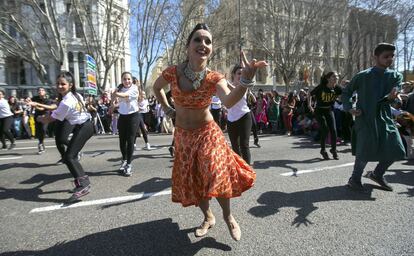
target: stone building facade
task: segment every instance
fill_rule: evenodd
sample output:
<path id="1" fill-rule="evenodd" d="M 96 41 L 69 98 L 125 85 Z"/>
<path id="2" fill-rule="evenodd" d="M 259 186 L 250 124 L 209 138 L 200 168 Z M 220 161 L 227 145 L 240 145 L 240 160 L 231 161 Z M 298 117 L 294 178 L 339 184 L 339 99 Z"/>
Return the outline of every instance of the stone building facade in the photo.
<path id="1" fill-rule="evenodd" d="M 103 48 L 112 47 L 116 47 L 122 51 L 119 56 L 110 69 L 107 79 L 105 89 L 114 88 L 121 82 L 121 73 L 126 70 L 130 70 L 131 55 L 129 45 L 129 33 L 128 0 L 114 0 L 112 9 L 113 15 L 117 19 L 111 22 L 111 27 L 108 28 L 104 19 L 106 10 L 104 9 L 105 1 L 99 0 L 86 0 L 82 2 L 86 8 L 85 13 L 90 16 L 96 34 L 112 33 L 114 38 L 119 38 L 121 31 L 120 27 L 125 26 L 127 32 L 122 46 L 115 45 L 110 41 L 110 45 L 100 44 L 93 44 L 89 45 L 93 50 L 89 50 L 83 38 L 83 32 L 87 37 L 89 32 L 86 26 L 81 27 L 80 20 L 73 15 L 74 9 L 70 0 L 54 0 L 53 4 L 55 8 L 56 17 L 58 17 L 59 33 L 63 39 L 64 53 L 63 63 L 57 63 L 48 56 L 48 51 L 42 49 L 48 45 L 42 45 L 38 47 L 40 58 L 46 69 L 48 76 L 47 80 L 53 82 L 60 70 L 70 70 L 74 75 L 76 84 L 78 88 L 83 86 L 86 79 L 86 54 L 89 52 L 103 51 L 105 49 L 97 49 L 98 45 Z M 24 87 L 44 85 L 32 65 L 15 56 L 8 55 L 4 52 L 0 52 L 0 85 L 19 88 Z M 98 63 L 97 67 L 101 67 L 98 71 L 99 84 L 103 84 L 104 71 L 98 57 L 92 55 Z M 40 31 L 33 31 L 31 35 L 34 39 Z M 26 12 L 28 11 L 21 7 L 20 12 Z M 33 15 L 30 11 L 27 15 Z M 11 32 L 11 36 L 16 35 Z"/>

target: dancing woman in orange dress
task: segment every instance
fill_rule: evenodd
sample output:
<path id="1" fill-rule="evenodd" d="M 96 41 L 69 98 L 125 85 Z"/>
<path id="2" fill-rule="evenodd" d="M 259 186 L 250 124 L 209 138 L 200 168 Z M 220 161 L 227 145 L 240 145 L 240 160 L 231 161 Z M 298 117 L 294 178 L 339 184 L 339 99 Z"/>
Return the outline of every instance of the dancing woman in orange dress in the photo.
<path id="1" fill-rule="evenodd" d="M 253 186 L 256 176 L 252 168 L 228 146 L 221 130 L 215 122 L 209 110 L 212 96 L 217 95 L 226 107 L 230 107 L 237 103 L 244 95 L 248 87 L 253 86 L 253 78 L 257 68 L 266 66 L 267 62 L 254 60 L 247 64 L 242 73 L 242 78 L 245 86 L 239 86 L 230 92 L 224 76 L 207 68 L 207 62 L 212 53 L 212 37 L 207 26 L 199 23 L 190 34 L 186 44 L 187 50 L 187 61 L 176 66 L 171 66 L 164 70 L 162 74 L 156 81 L 154 85 L 154 93 L 167 115 L 176 117 L 176 129 L 174 134 L 175 144 L 175 156 L 172 174 L 172 201 L 179 202 L 184 206 L 194 205 L 200 207 L 204 215 L 204 221 L 195 231 L 195 236 L 200 237 L 206 235 L 209 229 L 215 225 L 215 218 L 209 206 L 209 201 L 212 197 L 216 198 L 222 209 L 224 219 L 228 226 L 232 238 L 237 241 L 241 236 L 240 228 L 230 210 L 230 198 L 239 196 L 245 191 Z M 175 110 L 169 106 L 163 88 L 170 84 L 172 96 L 174 100 Z"/>

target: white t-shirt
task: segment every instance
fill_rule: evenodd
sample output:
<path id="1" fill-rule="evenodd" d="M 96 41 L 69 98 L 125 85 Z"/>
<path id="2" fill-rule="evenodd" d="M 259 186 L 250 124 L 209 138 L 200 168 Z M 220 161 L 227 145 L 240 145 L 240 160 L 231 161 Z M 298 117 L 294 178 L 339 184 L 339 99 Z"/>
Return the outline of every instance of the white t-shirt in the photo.
<path id="1" fill-rule="evenodd" d="M 147 99 L 144 99 L 140 102 L 138 102 L 139 112 L 140 113 L 148 113 L 149 111 L 149 103 Z"/>
<path id="2" fill-rule="evenodd" d="M 11 111 L 10 106 L 7 100 L 3 98 L 0 101 L 0 118 L 5 118 L 11 116 L 13 116 L 13 113 Z"/>
<path id="3" fill-rule="evenodd" d="M 211 109 L 221 109 L 221 101 L 219 97 L 215 96 L 213 96 L 212 99 L 211 105 Z"/>
<path id="4" fill-rule="evenodd" d="M 228 121 L 233 122 L 238 120 L 245 115 L 245 114 L 250 112 L 250 109 L 247 104 L 247 98 L 246 93 L 237 103 L 230 108 L 228 109 L 227 116 Z"/>
<path id="5" fill-rule="evenodd" d="M 123 98 L 119 97 L 119 108 L 118 110 L 120 114 L 125 115 L 131 114 L 136 112 L 139 110 L 138 103 L 137 99 L 139 94 L 137 86 L 132 84 L 130 87 L 126 88 L 125 87 L 121 88 L 119 92 L 128 94 L 128 98 Z"/>
<path id="6" fill-rule="evenodd" d="M 64 96 L 62 100 L 59 104 L 57 109 L 52 112 L 51 116 L 55 119 L 62 121 L 65 119 L 68 120 L 71 125 L 82 124 L 92 118 L 86 109 L 84 101 L 82 95 L 78 94 L 79 97 L 83 104 L 81 104 L 71 91 Z"/>

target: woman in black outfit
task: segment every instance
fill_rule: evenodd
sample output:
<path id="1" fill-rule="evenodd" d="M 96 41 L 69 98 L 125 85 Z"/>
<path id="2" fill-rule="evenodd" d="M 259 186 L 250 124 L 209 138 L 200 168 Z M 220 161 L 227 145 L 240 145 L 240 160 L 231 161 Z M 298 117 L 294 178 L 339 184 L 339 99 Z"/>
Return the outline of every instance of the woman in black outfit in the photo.
<path id="1" fill-rule="evenodd" d="M 321 81 L 319 85 L 311 91 L 309 99 L 309 107 L 310 111 L 315 113 L 315 116 L 319 124 L 320 128 L 320 137 L 321 150 L 320 152 L 324 160 L 330 159 L 328 154 L 326 151 L 326 139 L 329 131 L 331 136 L 331 152 L 334 159 L 338 160 L 339 159 L 336 148 L 337 132 L 335 123 L 335 119 L 333 111 L 333 105 L 337 97 L 342 93 L 342 89 L 337 85 L 338 79 L 338 74 L 335 72 L 329 72 L 321 78 Z M 316 104 L 315 109 L 312 105 L 312 98 L 315 98 Z"/>

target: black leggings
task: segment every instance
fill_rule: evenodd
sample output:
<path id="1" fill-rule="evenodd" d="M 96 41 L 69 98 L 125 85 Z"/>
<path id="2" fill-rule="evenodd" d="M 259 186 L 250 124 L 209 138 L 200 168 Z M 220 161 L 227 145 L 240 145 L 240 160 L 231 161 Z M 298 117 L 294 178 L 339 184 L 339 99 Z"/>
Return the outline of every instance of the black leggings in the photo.
<path id="1" fill-rule="evenodd" d="M 257 140 L 258 142 L 258 134 L 257 136 L 258 126 L 256 120 L 254 116 L 254 114 L 251 110 L 250 113 L 250 114 L 252 122 L 251 130 L 253 133 L 253 134 L 255 141 Z"/>
<path id="2" fill-rule="evenodd" d="M 131 114 L 125 115 L 120 114 L 118 122 L 119 143 L 122 156 L 122 159 L 127 161 L 127 164 L 130 164 L 132 160 L 132 156 L 134 151 L 134 143 L 139 123 L 139 114 L 140 113 L 136 112 Z"/>
<path id="3" fill-rule="evenodd" d="M 328 109 L 316 108 L 315 112 L 315 116 L 319 124 L 320 128 L 320 137 L 321 151 L 325 151 L 326 149 L 326 140 L 328 133 L 329 132 L 330 132 L 331 138 L 331 149 L 332 151 L 336 151 L 336 147 L 337 133 L 335 122 L 335 117 L 333 112 L 330 108 Z"/>
<path id="4" fill-rule="evenodd" d="M 147 132 L 145 125 L 146 127 L 144 120 L 144 115 L 141 113 L 140 112 L 138 116 L 139 118 L 138 123 L 139 129 L 137 129 L 137 131 L 134 142 L 136 141 L 136 137 L 140 135 L 138 134 L 142 134 L 143 138 L 145 143 L 148 143 L 148 130 Z"/>
<path id="5" fill-rule="evenodd" d="M 232 147 L 233 151 L 240 155 L 249 165 L 251 160 L 251 156 L 249 146 L 249 140 L 250 134 L 252 127 L 252 122 L 251 113 L 249 112 L 242 116 L 239 120 L 232 122 L 228 121 L 228 132 Z"/>
<path id="6" fill-rule="evenodd" d="M 14 120 L 13 116 L 8 116 L 10 117 L 0 118 L 0 136 L 3 147 L 7 146 L 6 145 L 5 137 L 10 140 L 11 144 L 14 144 L 15 140 L 13 135 L 10 130 Z"/>
<path id="7" fill-rule="evenodd" d="M 36 115 L 35 117 L 35 133 L 36 137 L 38 140 L 39 144 L 43 144 L 44 143 L 45 133 L 45 124 L 44 124 L 40 122 L 36 121 L 37 117 Z"/>
<path id="8" fill-rule="evenodd" d="M 92 136 L 94 132 L 94 127 L 92 122 L 88 121 L 82 124 L 74 125 L 73 130 L 73 135 L 70 141 L 69 140 L 68 146 L 63 158 L 64 162 L 75 179 L 81 177 L 85 176 L 85 173 L 81 165 L 78 160 L 78 154 L 82 149 L 86 143 Z"/>
<path id="9" fill-rule="evenodd" d="M 63 158 L 66 150 L 65 149 L 69 144 L 69 136 L 70 134 L 73 130 L 75 126 L 70 124 L 69 121 L 65 120 L 61 121 L 57 120 L 55 122 L 55 140 L 56 146 L 63 160 Z"/>

